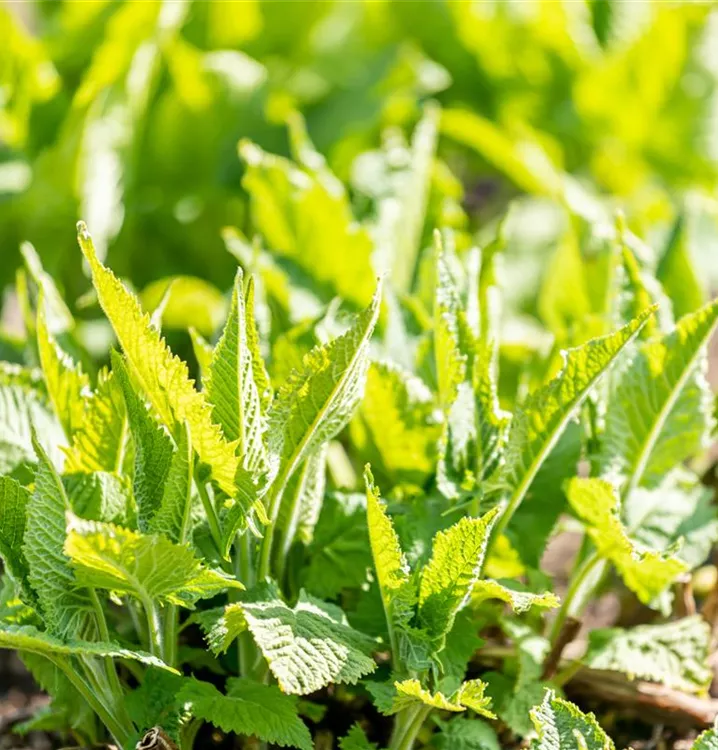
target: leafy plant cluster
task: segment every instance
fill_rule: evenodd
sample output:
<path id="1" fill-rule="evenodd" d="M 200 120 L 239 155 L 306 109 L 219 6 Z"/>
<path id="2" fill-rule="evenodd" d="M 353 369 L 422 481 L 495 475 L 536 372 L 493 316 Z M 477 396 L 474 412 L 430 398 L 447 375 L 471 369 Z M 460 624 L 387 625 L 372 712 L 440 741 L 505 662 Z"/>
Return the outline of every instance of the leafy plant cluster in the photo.
<path id="1" fill-rule="evenodd" d="M 393 143 L 366 156 L 382 188 L 368 195 L 367 219 L 356 221 L 346 188 L 309 141 L 299 116 L 290 121 L 291 161 L 245 141 L 240 144 L 255 240 L 236 230 L 223 232 L 227 248 L 240 264 L 215 338 L 191 330 L 193 353 L 188 363 L 172 353 L 161 334 L 172 288 L 148 310 L 101 259 L 83 222 L 76 233 L 93 286 L 87 304 L 100 304 L 116 340 L 101 367 L 86 348 L 82 330 L 29 244 L 17 291 L 25 326 L 21 364 L 5 362 L 0 370 L 0 553 L 5 563 L 0 600 L 0 646 L 16 650 L 53 702 L 24 727 L 66 731 L 88 746 L 108 736 L 123 748 L 134 748 L 145 732 L 157 726 L 183 750 L 191 748 L 204 722 L 242 737 L 245 745 L 311 748 L 327 735 L 342 749 L 493 748 L 526 738 L 536 750 L 614 747 L 595 719 L 562 696 L 582 668 L 701 697 L 710 685 L 711 626 L 685 606 L 688 583 L 718 540 L 718 516 L 700 474 L 714 425 L 715 402 L 706 381 L 706 346 L 718 322 L 718 301 L 706 302 L 680 218 L 661 253 L 655 253 L 618 218 L 609 222 L 571 213 L 540 290 L 536 309 L 548 329 L 522 342 L 502 337 L 502 266 L 511 223 L 506 219 L 480 248 L 467 231 L 442 224 L 454 183 L 437 175 L 438 108 L 428 107 L 407 144 Z M 651 616 L 647 625 L 595 629 L 572 657 L 560 658 L 588 604 L 606 590 L 620 591 Z M 545 546 L 567 527 L 582 539 L 565 591 L 541 568 Z M 711 729 L 696 741 L 696 749 L 718 745 Z"/>
<path id="2" fill-rule="evenodd" d="M 0 228 L 8 261 L 0 266 L 0 285 L 11 283 L 20 242 L 31 241 L 72 301 L 84 292 L 73 228 L 78 215 L 87 221 L 101 255 L 140 288 L 174 273 L 198 276 L 225 290 L 232 268 L 217 229 L 246 221 L 249 196 L 242 188 L 243 164 L 232 158 L 237 140 L 246 136 L 271 153 L 289 154 L 283 123 L 293 110 L 302 111 L 318 147 L 341 180 L 357 182 L 359 213 L 385 184 L 362 158 L 366 170 L 352 171 L 357 156 L 374 148 L 384 132 L 396 144 L 398 129 L 412 127 L 427 100 L 437 98 L 444 108 L 445 158 L 457 167 L 463 184 L 453 182 L 451 200 L 465 196 L 480 218 L 496 218 L 517 193 L 529 195 L 532 214 L 550 234 L 554 221 L 545 199 L 569 201 L 575 210 L 594 210 L 591 194 L 615 195 L 643 236 L 671 217 L 675 196 L 694 189 L 706 194 L 706 210 L 715 216 L 716 154 L 714 115 L 716 109 L 715 10 L 710 3 L 612 0 L 507 2 L 503 1 L 347 2 L 340 0 L 243 0 L 241 14 L 229 4 L 188 0 L 67 2 L 38 0 L 0 9 L 0 180 Z M 715 253 L 716 233 L 709 221 L 700 224 Z M 164 326 L 177 326 L 170 304 Z M 457 214 L 447 205 L 447 223 Z M 217 320 L 209 315 L 208 336 Z"/>

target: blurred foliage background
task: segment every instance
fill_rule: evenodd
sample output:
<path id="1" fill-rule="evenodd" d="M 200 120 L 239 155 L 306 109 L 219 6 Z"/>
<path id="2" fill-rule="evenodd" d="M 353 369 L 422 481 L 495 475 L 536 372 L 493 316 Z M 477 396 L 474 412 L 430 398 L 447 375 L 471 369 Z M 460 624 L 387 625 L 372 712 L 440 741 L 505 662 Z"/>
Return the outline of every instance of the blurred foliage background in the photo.
<path id="1" fill-rule="evenodd" d="M 709 3 L 542 0 L 302 1 L 150 2 L 40 0 L 0 5 L 0 289 L 14 284 L 21 242 L 32 242 L 46 270 L 56 276 L 72 306 L 87 288 L 75 239 L 75 221 L 84 218 L 107 261 L 140 291 L 150 308 L 160 300 L 168 277 L 183 274 L 183 304 L 175 306 L 177 328 L 191 321 L 208 336 L 221 316 L 212 314 L 212 301 L 229 287 L 236 263 L 225 244 L 246 255 L 251 249 L 243 238 L 260 234 L 266 247 L 310 275 L 325 303 L 338 293 L 352 305 L 363 304 L 376 274 L 383 198 L 420 173 L 428 175 L 428 196 L 403 187 L 405 204 L 417 203 L 419 248 L 437 223 L 459 229 L 466 245 L 494 234 L 497 219 L 513 204 L 507 231 L 508 296 L 520 308 L 526 298 L 550 328 L 561 327 L 560 289 L 570 276 L 553 273 L 571 262 L 555 250 L 572 226 L 583 248 L 611 233 L 616 208 L 623 210 L 631 230 L 656 249 L 656 263 L 676 232 L 702 272 L 690 282 L 705 286 L 718 278 L 715 187 L 718 174 L 718 11 Z M 371 234 L 375 250 L 345 225 L 326 228 L 348 209 Z M 547 267 L 551 269 L 553 303 L 543 316 L 535 295 Z M 400 292 L 420 282 L 420 271 L 412 264 L 391 274 Z M 292 191 L 309 171 L 325 192 L 299 198 Z M 304 172 L 268 160 L 267 153 L 294 157 Z M 326 165 L 304 140 L 303 124 Z M 171 304 L 163 323 L 173 327 Z M 331 263 L 345 264 L 345 271 L 331 271 Z"/>

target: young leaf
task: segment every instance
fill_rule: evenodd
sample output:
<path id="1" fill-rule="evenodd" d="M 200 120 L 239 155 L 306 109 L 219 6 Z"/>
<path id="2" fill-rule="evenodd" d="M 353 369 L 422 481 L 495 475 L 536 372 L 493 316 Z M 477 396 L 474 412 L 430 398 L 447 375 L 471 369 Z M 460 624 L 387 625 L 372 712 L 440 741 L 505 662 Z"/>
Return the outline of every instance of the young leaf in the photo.
<path id="1" fill-rule="evenodd" d="M 273 454 L 281 459 L 274 497 L 278 497 L 289 478 L 304 458 L 322 444 L 335 436 L 348 422 L 363 393 L 369 361 L 368 356 L 369 342 L 378 316 L 381 293 L 380 284 L 368 308 L 358 316 L 353 326 L 344 334 L 324 346 L 318 346 L 305 356 L 302 371 L 293 373 L 277 395 L 270 414 L 269 443 Z M 270 516 L 275 520 L 279 509 L 275 501 L 275 507 L 270 508 Z"/>
<path id="2" fill-rule="evenodd" d="M 262 356 L 257 352 L 250 352 L 248 331 L 254 324 L 246 309 L 242 270 L 238 269 L 233 287 L 230 312 L 223 332 L 217 344 L 204 382 L 205 394 L 212 407 L 212 417 L 221 427 L 225 438 L 231 442 L 236 442 L 243 466 L 250 472 L 268 471 L 268 460 L 264 437 L 266 427 L 259 387 L 264 387 L 263 382 L 258 383 L 254 375 L 254 361 Z"/>
<path id="3" fill-rule="evenodd" d="M 38 438 L 54 464 L 62 466 L 63 454 L 60 446 L 67 444 L 61 425 L 47 404 L 46 398 L 37 388 L 17 382 L 19 378 L 14 378 L 12 382 L 0 383 L 0 473 L 9 474 L 24 463 L 35 463 L 36 457 L 31 440 L 32 426 L 37 430 Z"/>
<path id="4" fill-rule="evenodd" d="M 704 285 L 699 276 L 693 263 L 690 252 L 691 216 L 684 214 L 678 216 L 672 230 L 666 247 L 660 259 L 656 273 L 658 279 L 673 303 L 674 313 L 677 319 L 695 311 L 703 305 L 706 297 Z"/>
<path id="5" fill-rule="evenodd" d="M 484 695 L 486 684 L 479 680 L 471 680 L 463 683 L 459 689 L 451 696 L 447 698 L 440 692 L 433 693 L 422 687 L 419 681 L 414 678 L 400 682 L 394 682 L 395 692 L 389 713 L 394 714 L 401 710 L 420 703 L 435 709 L 453 712 L 462 712 L 469 708 L 475 712 L 488 718 L 497 718 L 489 709 L 492 700 Z"/>
<path id="6" fill-rule="evenodd" d="M 567 496 L 574 513 L 586 523 L 587 534 L 595 545 L 599 555 L 613 563 L 629 589 L 633 591 L 644 604 L 648 604 L 682 573 L 689 569 L 685 563 L 669 553 L 661 553 L 644 548 L 630 539 L 620 519 L 620 499 L 614 486 L 602 479 L 589 479 L 575 477 L 567 485 Z"/>
<path id="7" fill-rule="evenodd" d="M 62 638 L 85 637 L 91 632 L 92 608 L 89 594 L 80 588 L 64 551 L 66 536 L 66 515 L 70 507 L 61 479 L 34 435 L 33 443 L 38 459 L 34 493 L 27 504 L 27 516 L 23 547 L 29 570 L 28 579 L 38 598 L 39 608 L 49 632 Z"/>
<path id="8" fill-rule="evenodd" d="M 401 549 L 397 534 L 381 500 L 378 489 L 374 484 L 370 469 L 367 465 L 364 476 L 366 488 L 367 510 L 367 520 L 370 544 L 390 638 L 394 640 L 394 629 L 407 625 L 413 616 L 418 595 L 410 574 L 409 566 Z M 391 642 L 392 651 L 396 650 L 397 643 Z"/>
<path id="9" fill-rule="evenodd" d="M 33 653 L 50 658 L 58 656 L 69 656 L 76 655 L 106 657 L 137 661 L 148 666 L 174 671 L 159 659 L 144 652 L 129 650 L 111 642 L 87 641 L 76 639 L 65 640 L 54 636 L 29 625 L 21 626 L 8 625 L 0 627 L 0 648 L 5 648 Z"/>
<path id="10" fill-rule="evenodd" d="M 276 686 L 260 684 L 246 678 L 232 678 L 227 681 L 227 694 L 223 695 L 212 684 L 189 679 L 181 689 L 178 698 L 181 703 L 189 705 L 189 710 L 194 717 L 207 721 L 227 732 L 256 737 L 262 741 L 283 747 L 294 747 L 303 750 L 314 750 L 309 730 L 297 715 L 297 698 L 283 694 Z"/>
<path id="11" fill-rule="evenodd" d="M 201 627 L 210 650 L 216 655 L 225 653 L 234 640 L 243 632 L 247 630 L 247 624 L 241 604 L 236 602 L 223 607 L 208 610 L 198 611 L 195 616 Z"/>
<path id="12" fill-rule="evenodd" d="M 378 746 L 374 743 L 369 742 L 363 730 L 358 724 L 354 724 L 347 735 L 339 740 L 339 746 L 340 750 L 378 750 Z"/>
<path id="13" fill-rule="evenodd" d="M 410 482 L 421 486 L 433 471 L 436 459 L 436 444 L 441 431 L 431 393 L 423 381 L 402 368 L 389 362 L 372 362 L 368 372 L 364 396 L 350 425 L 352 444 L 371 465 L 378 476 L 387 476 L 393 483 Z"/>
<path id="14" fill-rule="evenodd" d="M 65 544 L 65 552 L 70 558 L 79 581 L 91 587 L 134 596 L 146 605 L 158 601 L 190 607 L 199 599 L 213 596 L 227 588 L 243 588 L 239 582 L 203 566 L 189 547 L 173 543 L 169 539 L 156 535 L 143 535 L 116 526 L 73 518 Z"/>
<path id="15" fill-rule="evenodd" d="M 554 379 L 531 395 L 513 417 L 503 465 L 493 483 L 506 493 L 505 508 L 494 530 L 495 537 L 503 532 L 550 452 L 578 407 L 621 352 L 636 336 L 654 310 L 650 308 L 628 324 L 611 334 L 591 340 L 579 347 L 567 350 L 564 355 L 564 367 Z"/>
<path id="16" fill-rule="evenodd" d="M 5 567 L 22 588 L 32 602 L 32 593 L 28 580 L 29 568 L 23 549 L 23 541 L 25 530 L 27 506 L 30 500 L 30 493 L 26 488 L 10 477 L 2 476 L 0 480 L 0 557 L 4 563 Z"/>
<path id="17" fill-rule="evenodd" d="M 83 473 L 65 474 L 62 479 L 71 508 L 75 514 L 88 520 L 102 521 L 131 526 L 135 520 L 135 508 L 127 478 L 104 472 Z"/>
<path id="18" fill-rule="evenodd" d="M 640 679 L 663 684 L 680 691 L 701 694 L 707 690 L 712 678 L 712 671 L 708 663 L 710 644 L 710 626 L 699 616 L 691 616 L 676 621 L 654 625 L 640 625 L 627 630 L 620 628 L 596 629 L 589 634 L 589 648 L 583 660 L 590 668 L 620 672 L 632 679 Z"/>
<path id="19" fill-rule="evenodd" d="M 531 718 L 538 736 L 532 743 L 531 750 L 614 750 L 614 744 L 598 724 L 593 714 L 584 714 L 572 703 L 556 696 L 552 690 L 547 689 L 542 703 L 531 711 Z"/>
<path id="20" fill-rule="evenodd" d="M 69 356 L 62 351 L 49 329 L 47 323 L 45 298 L 41 295 L 38 301 L 36 332 L 39 356 L 49 395 L 68 441 L 83 424 L 86 411 L 86 397 L 90 391 L 89 379 L 79 364 L 75 364 Z"/>
<path id="21" fill-rule="evenodd" d="M 142 311 L 138 301 L 97 257 L 90 236 L 83 222 L 78 223 L 78 238 L 80 246 L 92 272 L 93 282 L 101 304 L 125 353 L 127 365 L 133 382 L 138 384 L 158 415 L 173 436 L 177 436 L 183 423 L 188 422 L 194 446 L 202 462 L 211 468 L 213 478 L 224 492 L 233 497 L 235 493 L 235 478 L 238 462 L 233 445 L 222 438 L 221 428 L 212 421 L 210 408 L 201 394 L 195 390 L 185 363 L 173 355 L 158 332 L 150 324 L 149 316 Z"/>
<path id="22" fill-rule="evenodd" d="M 86 400 L 86 410 L 82 423 L 74 432 L 66 463 L 65 470 L 69 472 L 85 472 L 102 471 L 120 473 L 125 455 L 127 438 L 127 416 L 121 388 L 113 374 L 101 370 L 96 390 Z"/>
<path id="23" fill-rule="evenodd" d="M 559 606 L 559 599 L 552 593 L 548 592 L 541 594 L 517 590 L 506 586 L 495 580 L 486 579 L 477 581 L 473 588 L 471 595 L 471 606 L 479 606 L 484 600 L 495 599 L 507 603 L 515 613 L 520 614 L 527 611 L 534 606 L 544 608 L 554 608 Z"/>
<path id="24" fill-rule="evenodd" d="M 242 596 L 242 606 L 247 625 L 268 663 L 272 673 L 285 693 L 305 695 L 333 683 L 355 683 L 363 676 L 374 670 L 376 666 L 370 655 L 374 641 L 350 627 L 340 609 L 301 592 L 297 603 L 293 609 L 283 602 L 274 584 L 263 584 Z"/>
<path id="25" fill-rule="evenodd" d="M 422 571 L 419 592 L 419 621 L 434 638 L 441 638 L 451 629 L 456 614 L 467 602 L 480 573 L 490 533 L 499 510 L 495 508 L 480 518 L 465 517 L 445 531 L 439 532 L 434 539 L 431 558 Z"/>
<path id="26" fill-rule="evenodd" d="M 667 471 L 698 451 L 710 430 L 710 396 L 702 374 L 696 375 L 696 370 L 704 355 L 705 345 L 718 323 L 718 299 L 679 321 L 673 331 L 657 340 L 645 343 L 618 381 L 609 397 L 602 459 L 604 468 L 625 478 L 625 495 L 639 485 L 655 486 Z"/>
<path id="27" fill-rule="evenodd" d="M 120 384 L 125 401 L 130 431 L 133 439 L 135 450 L 133 489 L 138 508 L 138 518 L 140 531 L 148 532 L 153 517 L 161 505 L 173 455 L 172 441 L 165 431 L 149 413 L 142 400 L 134 391 L 122 358 L 117 352 L 112 352 L 113 373 Z"/>
<path id="28" fill-rule="evenodd" d="M 162 534 L 173 542 L 181 544 L 187 541 L 192 503 L 193 451 L 189 431 L 185 423 L 182 429 L 177 449 L 172 459 L 170 468 L 168 472 L 160 505 L 156 513 L 149 523 L 149 533 Z"/>
<path id="29" fill-rule="evenodd" d="M 266 238 L 269 247 L 295 263 L 315 281 L 328 298 L 338 295 L 358 307 L 366 305 L 371 298 L 374 274 L 371 264 L 372 243 L 368 232 L 354 220 L 346 192 L 336 178 L 307 169 L 299 169 L 286 159 L 267 153 L 254 144 L 245 141 L 240 144 L 240 153 L 247 166 L 242 184 L 250 195 L 252 223 Z M 314 151 L 314 163 L 324 158 Z"/>

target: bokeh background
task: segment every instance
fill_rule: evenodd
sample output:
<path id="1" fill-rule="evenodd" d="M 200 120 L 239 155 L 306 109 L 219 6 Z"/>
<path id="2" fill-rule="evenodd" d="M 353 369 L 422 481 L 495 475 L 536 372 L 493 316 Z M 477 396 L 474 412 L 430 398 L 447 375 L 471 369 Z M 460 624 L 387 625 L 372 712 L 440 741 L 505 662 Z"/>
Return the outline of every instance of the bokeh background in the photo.
<path id="1" fill-rule="evenodd" d="M 684 219 L 682 240 L 700 271 L 698 282 L 707 287 L 718 280 L 715 185 L 718 174 L 718 12 L 712 3 L 608 0 L 542 0 L 302 1 L 246 0 L 231 2 L 172 0 L 157 2 L 31 0 L 0 3 L 0 286 L 11 299 L 23 241 L 31 243 L 73 308 L 92 307 L 75 240 L 75 221 L 83 217 L 107 261 L 140 292 L 152 282 L 179 274 L 208 281 L 210 288 L 186 279 L 184 310 L 208 309 L 229 286 L 236 263 L 221 235 L 229 225 L 251 239 L 257 232 L 268 250 L 308 267 L 322 265 L 314 244 L 332 210 L 318 205 L 302 231 L 313 241 L 291 247 L 250 206 L 248 190 L 262 206 L 261 186 L 253 186 L 236 145 L 245 138 L 268 152 L 286 156 L 291 152 L 289 121 L 302 113 L 308 134 L 334 174 L 346 185 L 354 217 L 373 230 L 380 199 L 416 155 L 406 142 L 431 101 L 442 107 L 430 116 L 440 135 L 431 166 L 431 190 L 425 234 L 437 223 L 454 226 L 472 239 L 492 236 L 497 218 L 513 205 L 508 231 L 508 296 L 514 308 L 536 314 L 537 291 L 548 271 L 547 261 L 572 221 L 586 221 L 581 242 L 595 241 L 620 207 L 633 231 L 660 257 L 679 217 Z M 17 316 L 17 304 L 5 302 L 5 343 Z M 196 325 L 208 336 L 219 315 L 211 314 Z M 324 301 L 338 293 L 352 301 L 346 289 L 318 288 Z M 165 317 L 165 327 L 186 325 L 181 312 Z M 156 305 L 164 287 L 155 285 L 143 299 Z M 358 287 L 373 284 L 373 270 L 354 280 Z"/>

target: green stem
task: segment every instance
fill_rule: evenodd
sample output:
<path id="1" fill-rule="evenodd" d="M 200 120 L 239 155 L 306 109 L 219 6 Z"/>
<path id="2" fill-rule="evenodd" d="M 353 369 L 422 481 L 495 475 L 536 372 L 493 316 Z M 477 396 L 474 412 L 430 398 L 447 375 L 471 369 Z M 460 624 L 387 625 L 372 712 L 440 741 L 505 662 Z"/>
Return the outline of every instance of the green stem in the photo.
<path id="1" fill-rule="evenodd" d="M 564 622 L 569 615 L 574 614 L 574 601 L 588 578 L 602 561 L 598 553 L 594 551 L 586 557 L 574 573 L 556 618 L 553 623 L 549 636 L 551 644 L 554 644 L 560 633 Z"/>
<path id="2" fill-rule="evenodd" d="M 180 730 L 180 744 L 181 750 L 192 750 L 196 736 L 202 725 L 203 721 L 199 719 L 193 718 Z"/>
<path id="3" fill-rule="evenodd" d="M 122 707 L 121 710 L 129 721 L 129 717 L 124 708 L 124 692 L 118 676 L 115 665 L 111 657 L 108 656 L 104 658 L 104 663 L 109 689 L 115 704 Z M 110 643 L 110 636 L 104 612 L 95 588 L 89 587 L 88 589 L 91 601 L 97 622 L 100 639 L 107 643 Z"/>
<path id="4" fill-rule="evenodd" d="M 417 736 L 428 716 L 432 707 L 421 704 L 418 706 L 409 710 L 403 721 L 397 728 L 398 730 L 393 738 L 390 745 L 390 750 L 412 750 L 414 744 Z"/>
<path id="5" fill-rule="evenodd" d="M 170 604 L 165 607 L 163 614 L 164 625 L 163 629 L 164 659 L 165 663 L 172 667 L 177 667 L 178 651 L 179 611 L 177 605 Z"/>
<path id="6" fill-rule="evenodd" d="M 161 659 L 164 659 L 164 646 L 163 633 L 158 612 L 156 606 L 148 599 L 142 601 L 146 616 L 148 629 L 149 649 L 151 654 Z"/>
<path id="7" fill-rule="evenodd" d="M 221 558 L 222 556 L 222 549 L 221 532 L 218 517 L 216 511 L 207 491 L 206 484 L 200 480 L 195 476 L 195 483 L 202 503 L 205 510 L 211 535 Z"/>
<path id="8" fill-rule="evenodd" d="M 235 539 L 235 577 L 243 583 L 248 590 L 254 585 L 254 574 L 252 562 L 252 539 L 250 533 L 246 532 Z M 240 676 L 251 677 L 258 655 L 256 647 L 249 632 L 240 633 L 238 641 L 238 672 Z M 230 594 L 230 601 L 236 601 L 240 593 L 234 590 Z"/>
<path id="9" fill-rule="evenodd" d="M 130 725 L 124 725 L 122 721 L 115 716 L 111 708 L 107 707 L 104 702 L 93 688 L 89 686 L 76 669 L 64 659 L 58 657 L 50 659 L 63 673 L 100 719 L 120 747 L 125 747 L 134 731 L 134 727 Z"/>
<path id="10" fill-rule="evenodd" d="M 270 522 L 266 527 L 264 531 L 264 535 L 260 543 L 259 562 L 257 577 L 258 582 L 262 582 L 270 576 L 272 550 L 274 539 L 274 533 L 281 500 L 286 484 L 286 478 L 282 476 L 278 478 L 272 488 L 269 503 L 269 514 Z"/>

